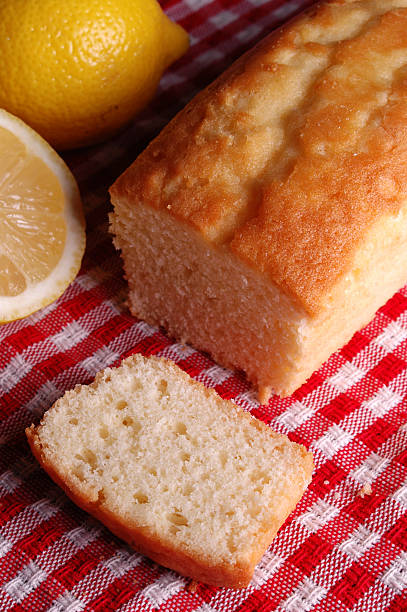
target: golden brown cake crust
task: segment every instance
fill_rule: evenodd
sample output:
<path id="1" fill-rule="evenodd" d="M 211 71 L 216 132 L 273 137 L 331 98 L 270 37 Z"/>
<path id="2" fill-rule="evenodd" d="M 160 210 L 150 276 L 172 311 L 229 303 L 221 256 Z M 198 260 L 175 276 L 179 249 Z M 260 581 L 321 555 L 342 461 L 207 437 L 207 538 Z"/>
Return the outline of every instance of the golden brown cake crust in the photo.
<path id="1" fill-rule="evenodd" d="M 384 216 L 395 215 L 407 202 L 407 4 L 404 0 L 360 1 L 341 0 L 317 5 L 263 41 L 243 57 L 187 106 L 117 181 L 111 191 L 114 198 L 131 195 L 135 202 L 162 209 L 196 229 L 210 242 L 225 245 L 250 266 L 269 277 L 274 283 L 312 314 L 319 312 L 325 296 L 340 278 L 351 269 L 353 256 L 370 228 Z"/>

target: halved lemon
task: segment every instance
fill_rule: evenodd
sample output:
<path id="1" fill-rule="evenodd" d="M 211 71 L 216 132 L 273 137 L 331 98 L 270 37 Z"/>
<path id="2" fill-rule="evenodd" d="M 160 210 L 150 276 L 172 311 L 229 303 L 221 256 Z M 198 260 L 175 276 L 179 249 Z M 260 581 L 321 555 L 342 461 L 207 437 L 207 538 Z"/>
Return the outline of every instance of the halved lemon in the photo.
<path id="1" fill-rule="evenodd" d="M 45 140 L 19 119 L 0 108 L 0 323 L 21 318 L 51 303 L 64 292 L 79 270 L 85 246 L 85 224 L 78 186 L 72 174 L 64 162 Z"/>

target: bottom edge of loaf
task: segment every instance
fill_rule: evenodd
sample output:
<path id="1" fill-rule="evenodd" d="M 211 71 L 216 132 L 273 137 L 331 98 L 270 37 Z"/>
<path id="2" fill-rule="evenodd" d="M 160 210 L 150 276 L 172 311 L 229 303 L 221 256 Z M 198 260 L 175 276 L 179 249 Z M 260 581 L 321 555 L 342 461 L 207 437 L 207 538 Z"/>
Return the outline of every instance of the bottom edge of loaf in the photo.
<path id="1" fill-rule="evenodd" d="M 254 386 L 257 392 L 257 396 L 260 404 L 265 405 L 274 394 L 283 399 L 290 396 L 303 384 L 307 381 L 311 374 L 307 373 L 305 378 L 302 378 L 300 384 L 294 384 L 287 387 L 282 387 L 276 388 L 270 385 L 259 383 L 254 377 L 250 377 L 247 372 L 237 368 L 230 360 L 229 362 L 224 357 L 220 358 L 206 347 L 202 346 L 178 333 L 166 322 L 155 318 L 149 314 L 141 312 L 134 308 L 129 298 L 126 304 L 132 316 L 152 326 L 159 328 L 165 332 L 167 336 L 178 343 L 190 346 L 196 350 L 205 353 L 214 361 L 223 367 L 229 369 L 233 372 L 238 372 L 245 377 L 248 382 Z"/>

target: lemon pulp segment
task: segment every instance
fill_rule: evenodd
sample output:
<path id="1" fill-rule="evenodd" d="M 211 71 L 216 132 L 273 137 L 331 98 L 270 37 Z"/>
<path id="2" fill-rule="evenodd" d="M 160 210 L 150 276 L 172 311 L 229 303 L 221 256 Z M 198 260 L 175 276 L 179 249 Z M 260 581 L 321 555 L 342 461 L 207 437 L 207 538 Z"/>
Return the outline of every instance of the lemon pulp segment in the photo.
<path id="1" fill-rule="evenodd" d="M 25 316 L 49 304 L 62 294 L 79 270 L 85 246 L 85 224 L 78 187 L 74 177 L 61 158 L 38 134 L 19 119 L 0 108 L 0 322 L 11 321 Z"/>
<path id="2" fill-rule="evenodd" d="M 16 136 L 4 128 L 0 127 L 0 289 L 2 295 L 13 296 L 22 293 L 30 284 L 37 283 L 46 278 L 62 256 L 66 238 L 66 225 L 62 217 L 64 199 L 62 189 L 55 175 L 40 158 L 34 156 Z"/>

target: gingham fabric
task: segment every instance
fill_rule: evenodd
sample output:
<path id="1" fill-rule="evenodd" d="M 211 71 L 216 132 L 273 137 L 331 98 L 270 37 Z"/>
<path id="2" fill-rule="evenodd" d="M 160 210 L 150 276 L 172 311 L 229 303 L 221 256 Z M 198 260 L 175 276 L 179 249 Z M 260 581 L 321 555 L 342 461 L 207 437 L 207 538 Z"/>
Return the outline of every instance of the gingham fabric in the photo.
<path id="1" fill-rule="evenodd" d="M 251 386 L 239 375 L 218 366 L 204 354 L 174 342 L 162 332 L 130 316 L 124 304 L 126 293 L 120 259 L 114 250 L 108 231 L 108 186 L 180 107 L 258 39 L 310 2 L 271 0 L 185 0 L 161 2 L 168 15 L 186 28 L 191 36 L 191 51 L 164 75 L 158 94 L 148 108 L 122 135 L 102 146 L 65 155 L 81 187 L 87 219 L 87 250 L 79 276 L 57 302 L 26 319 L 0 327 L 0 610 L 9 612 L 150 611 L 242 612 L 373 611 L 399 611 L 407 609 L 407 287 L 398 292 L 377 314 L 372 322 L 323 365 L 300 390 L 288 399 L 271 398 L 268 406 L 259 406 Z M 316 467 L 309 489 L 258 565 L 250 587 L 237 591 L 196 584 L 132 551 L 96 521 L 74 506 L 32 459 L 24 435 L 25 427 L 39 420 L 42 414 L 67 388 L 91 381 L 97 371 L 134 352 L 159 355 L 173 359 L 192 376 L 230 398 L 275 429 L 313 450 Z"/>

